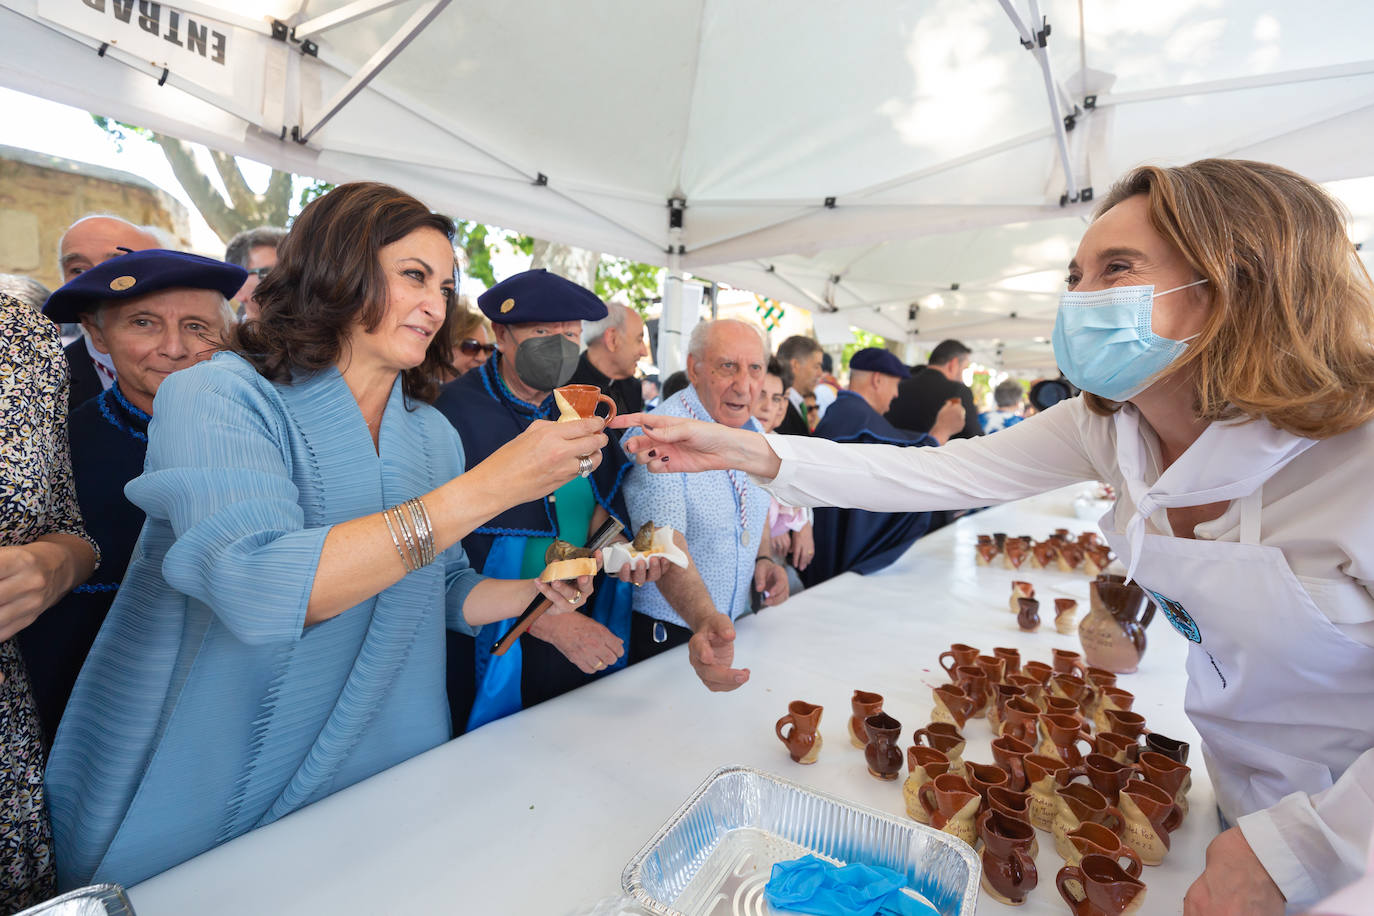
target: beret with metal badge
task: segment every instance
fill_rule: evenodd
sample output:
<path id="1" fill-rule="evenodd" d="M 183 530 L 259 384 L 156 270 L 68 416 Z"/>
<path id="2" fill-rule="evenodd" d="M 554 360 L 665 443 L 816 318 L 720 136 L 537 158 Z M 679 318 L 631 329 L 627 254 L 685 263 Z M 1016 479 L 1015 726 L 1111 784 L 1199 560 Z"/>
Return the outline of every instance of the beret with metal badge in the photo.
<path id="1" fill-rule="evenodd" d="M 606 305 L 591 291 L 563 277 L 543 269 L 533 269 L 516 274 L 496 284 L 478 297 L 477 302 L 482 312 L 494 323 L 510 324 L 571 321 L 576 320 L 597 321 L 609 314 Z"/>
<path id="2" fill-rule="evenodd" d="M 180 288 L 213 290 L 229 299 L 241 288 L 248 273 L 241 267 L 191 253 L 158 249 L 131 252 L 111 258 L 76 276 L 50 295 L 43 308 L 43 313 L 57 323 L 77 323 L 81 314 L 94 311 L 104 304 L 129 300 L 167 289 Z"/>

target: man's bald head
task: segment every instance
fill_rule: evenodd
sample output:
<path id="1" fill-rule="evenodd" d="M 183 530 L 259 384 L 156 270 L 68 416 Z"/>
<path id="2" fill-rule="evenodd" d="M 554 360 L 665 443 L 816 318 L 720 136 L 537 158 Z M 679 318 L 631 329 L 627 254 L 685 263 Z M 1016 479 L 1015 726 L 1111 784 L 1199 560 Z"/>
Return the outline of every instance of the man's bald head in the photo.
<path id="1" fill-rule="evenodd" d="M 101 262 L 123 253 L 122 248 L 134 251 L 161 247 L 159 241 L 151 232 L 118 217 L 98 215 L 80 218 L 66 230 L 59 243 L 59 267 L 64 283 Z"/>

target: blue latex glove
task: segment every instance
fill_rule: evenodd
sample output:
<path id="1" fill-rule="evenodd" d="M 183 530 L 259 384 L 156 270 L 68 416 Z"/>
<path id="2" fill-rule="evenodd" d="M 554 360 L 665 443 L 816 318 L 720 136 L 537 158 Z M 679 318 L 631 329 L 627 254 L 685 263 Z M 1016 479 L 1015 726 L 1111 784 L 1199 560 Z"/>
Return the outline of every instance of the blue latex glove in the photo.
<path id="1" fill-rule="evenodd" d="M 813 855 L 775 864 L 765 889 L 765 895 L 772 907 L 820 916 L 941 916 L 936 909 L 899 892 L 906 884 L 905 876 L 890 869 L 859 864 L 836 866 Z"/>

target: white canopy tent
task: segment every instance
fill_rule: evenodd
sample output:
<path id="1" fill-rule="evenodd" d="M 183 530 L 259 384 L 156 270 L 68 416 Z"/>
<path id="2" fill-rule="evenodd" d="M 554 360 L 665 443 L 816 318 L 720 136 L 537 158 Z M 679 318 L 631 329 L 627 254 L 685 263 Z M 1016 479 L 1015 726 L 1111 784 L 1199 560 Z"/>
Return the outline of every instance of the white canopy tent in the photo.
<path id="1" fill-rule="evenodd" d="M 118 0 L 0 0 L 0 83 L 323 179 L 376 178 L 404 186 L 438 209 L 588 248 L 712 276 L 821 311 L 853 310 L 853 323 L 892 336 L 945 336 L 945 330 L 1032 353 L 1054 303 L 1046 288 L 1014 277 L 1061 269 L 1063 239 L 1076 240 L 1092 195 L 1140 161 L 1183 162 L 1211 154 L 1277 161 L 1322 181 L 1374 174 L 1374 5 L 1325 0 L 1296 4 L 1267 0 L 896 0 L 862 5 L 704 0 L 654 5 L 613 0 L 558 5 L 540 0 L 202 0 L 155 4 Z M 913 292 L 942 295 L 909 318 Z"/>

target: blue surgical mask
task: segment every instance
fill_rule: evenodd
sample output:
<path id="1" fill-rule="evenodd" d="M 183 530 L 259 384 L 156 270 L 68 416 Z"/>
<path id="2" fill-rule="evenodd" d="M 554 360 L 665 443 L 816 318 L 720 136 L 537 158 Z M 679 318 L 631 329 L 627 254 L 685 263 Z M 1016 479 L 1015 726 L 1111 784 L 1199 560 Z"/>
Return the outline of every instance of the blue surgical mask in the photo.
<path id="1" fill-rule="evenodd" d="M 1152 303 L 1158 297 L 1207 282 L 1206 278 L 1156 294 L 1152 285 L 1116 287 L 1090 292 L 1069 291 L 1062 294 L 1053 334 L 1054 353 L 1060 370 L 1077 387 L 1112 401 L 1125 401 L 1149 387 L 1153 379 L 1175 361 L 1186 349 L 1188 340 L 1170 340 L 1152 332 Z"/>

